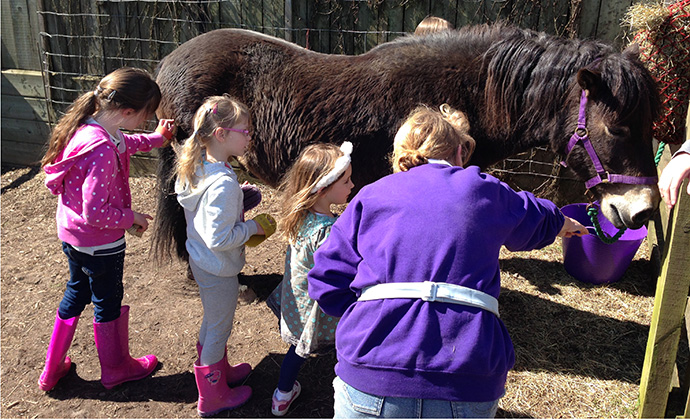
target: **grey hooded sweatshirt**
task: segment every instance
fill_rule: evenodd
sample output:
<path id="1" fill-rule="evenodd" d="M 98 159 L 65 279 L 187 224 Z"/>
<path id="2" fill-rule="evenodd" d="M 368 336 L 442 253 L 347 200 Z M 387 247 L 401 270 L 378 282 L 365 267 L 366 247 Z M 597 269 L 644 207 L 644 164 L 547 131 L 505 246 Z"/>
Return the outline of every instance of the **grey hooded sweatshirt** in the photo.
<path id="1" fill-rule="evenodd" d="M 245 244 L 250 237 L 258 232 L 254 221 L 243 222 L 243 194 L 234 171 L 225 163 L 205 163 L 195 172 L 196 187 L 192 189 L 188 183 L 184 185 L 178 180 L 175 186 L 178 201 L 184 210 L 187 227 L 186 247 L 191 261 L 209 273 L 222 277 L 230 277 L 237 276 L 245 264 Z"/>

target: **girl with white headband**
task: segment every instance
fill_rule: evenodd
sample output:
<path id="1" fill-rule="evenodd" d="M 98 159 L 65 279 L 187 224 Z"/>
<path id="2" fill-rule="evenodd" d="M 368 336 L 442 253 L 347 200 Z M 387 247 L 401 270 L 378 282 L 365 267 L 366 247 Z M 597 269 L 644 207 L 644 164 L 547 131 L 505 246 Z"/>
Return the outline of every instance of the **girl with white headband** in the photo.
<path id="1" fill-rule="evenodd" d="M 339 318 L 325 315 L 313 299 L 308 296 L 307 274 L 313 265 L 313 254 L 326 239 L 337 216 L 331 210 L 332 205 L 345 204 L 353 187 L 351 161 L 352 144 L 346 141 L 341 147 L 331 144 L 316 144 L 308 146 L 300 155 L 285 177 L 280 187 L 283 198 L 280 226 L 289 243 L 283 280 L 268 299 L 269 306 L 279 315 L 281 336 L 290 346 L 281 366 L 280 378 L 272 399 L 272 413 L 277 416 L 283 416 L 301 392 L 301 386 L 296 379 L 300 368 L 309 355 L 334 344 L 336 326 Z"/>

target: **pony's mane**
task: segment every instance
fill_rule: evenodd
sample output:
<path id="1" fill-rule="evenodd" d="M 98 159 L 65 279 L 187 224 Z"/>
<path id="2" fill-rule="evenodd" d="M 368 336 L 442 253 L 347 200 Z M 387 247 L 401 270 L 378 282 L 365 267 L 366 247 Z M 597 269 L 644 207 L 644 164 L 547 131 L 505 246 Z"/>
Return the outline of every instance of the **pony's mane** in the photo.
<path id="1" fill-rule="evenodd" d="M 481 67 L 480 79 L 484 80 L 484 110 L 487 120 L 493 123 L 484 129 L 493 130 L 492 135 L 505 135 L 508 130 L 522 131 L 530 127 L 542 125 L 543 120 L 555 118 L 566 103 L 574 84 L 575 76 L 580 69 L 585 68 L 599 75 L 610 91 L 611 97 L 619 99 L 609 105 L 621 115 L 628 115 L 641 106 L 650 108 L 654 117 L 658 106 L 655 101 L 655 84 L 635 54 L 627 52 L 618 53 L 609 45 L 597 40 L 566 39 L 502 23 L 497 24 L 468 26 L 460 29 L 421 36 L 404 36 L 371 50 L 382 52 L 389 48 L 404 46 L 430 49 L 443 56 L 451 56 L 459 51 L 473 57 Z M 476 56 L 470 51 L 480 51 L 480 55 Z"/>
<path id="2" fill-rule="evenodd" d="M 549 119 L 558 114 L 565 104 L 576 73 L 582 68 L 595 65 L 595 60 L 612 54 L 612 48 L 600 42 L 592 40 L 571 40 L 560 38 L 529 30 L 518 30 L 511 35 L 496 43 L 484 54 L 483 71 L 486 76 L 486 84 L 484 92 L 487 118 L 496 122 L 493 126 L 498 130 L 516 125 L 525 128 L 537 123 L 537 119 Z M 598 66 L 605 65 L 602 59 Z"/>
<path id="3" fill-rule="evenodd" d="M 601 68 L 601 76 L 606 83 L 616 101 L 609 105 L 613 108 L 623 121 L 628 120 L 632 114 L 637 113 L 641 109 L 651 116 L 652 121 L 656 120 L 660 112 L 660 103 L 656 82 L 639 59 L 637 50 L 633 47 L 633 51 L 627 50 L 619 54 L 613 54 L 604 59 Z"/>
<path id="4" fill-rule="evenodd" d="M 597 98 L 613 101 L 607 105 L 619 115 L 626 116 L 643 106 L 651 111 L 652 116 L 656 116 L 657 105 L 654 82 L 634 52 L 615 52 L 612 46 L 596 40 L 565 39 L 529 30 L 517 30 L 510 36 L 495 44 L 485 53 L 483 63 L 486 72 L 485 101 L 488 118 L 498 122 L 492 126 L 500 131 L 502 127 L 519 126 L 518 130 L 537 125 L 539 119 L 551 120 L 566 103 L 572 88 L 579 88 L 573 83 L 578 70 L 585 69 L 598 74 L 608 91 Z"/>

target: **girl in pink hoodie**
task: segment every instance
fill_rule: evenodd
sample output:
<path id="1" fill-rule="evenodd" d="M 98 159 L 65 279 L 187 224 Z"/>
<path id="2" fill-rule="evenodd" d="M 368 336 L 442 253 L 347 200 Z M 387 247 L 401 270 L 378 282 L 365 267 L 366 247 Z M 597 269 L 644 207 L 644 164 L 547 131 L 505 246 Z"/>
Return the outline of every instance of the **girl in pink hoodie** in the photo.
<path id="1" fill-rule="evenodd" d="M 173 120 L 161 120 L 155 133 L 127 135 L 119 129 L 134 130 L 153 114 L 162 98 L 159 88 L 147 71 L 133 68 L 121 68 L 104 77 L 94 91 L 85 93 L 75 101 L 53 130 L 47 152 L 42 161 L 46 176 L 46 185 L 58 199 L 56 218 L 58 235 L 69 263 L 70 277 L 58 309 L 47 353 L 45 367 L 38 381 L 40 389 L 49 392 L 69 370 L 72 363 L 67 355 L 80 315 L 88 303 L 94 303 L 94 337 L 101 366 L 101 382 L 108 389 L 127 381 L 137 380 L 148 376 L 157 365 L 157 357 L 150 355 L 137 359 L 130 357 L 128 343 L 128 306 L 122 306 L 123 292 L 123 268 L 125 252 L 125 229 L 139 235 L 147 229 L 151 215 L 132 211 L 129 183 L 130 156 L 138 151 L 146 151 L 166 145 L 172 137 Z"/>

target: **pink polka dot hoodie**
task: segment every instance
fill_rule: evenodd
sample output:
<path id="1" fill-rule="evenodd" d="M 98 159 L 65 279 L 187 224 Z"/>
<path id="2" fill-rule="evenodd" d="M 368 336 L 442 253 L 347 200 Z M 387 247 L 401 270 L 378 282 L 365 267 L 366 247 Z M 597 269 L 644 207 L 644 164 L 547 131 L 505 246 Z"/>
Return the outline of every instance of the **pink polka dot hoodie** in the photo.
<path id="1" fill-rule="evenodd" d="M 46 178 L 45 183 L 51 193 L 58 196 L 58 205 L 56 215 L 58 237 L 63 241 L 76 246 L 97 246 L 111 243 L 122 237 L 126 229 L 133 225 L 134 215 L 131 209 L 131 197 L 129 184 L 130 156 L 139 151 L 145 152 L 161 146 L 172 137 L 172 133 L 160 126 L 155 133 L 128 135 L 118 131 L 118 138 L 111 138 L 108 132 L 93 119 L 89 119 L 86 124 L 80 127 L 53 163 L 45 166 Z"/>

